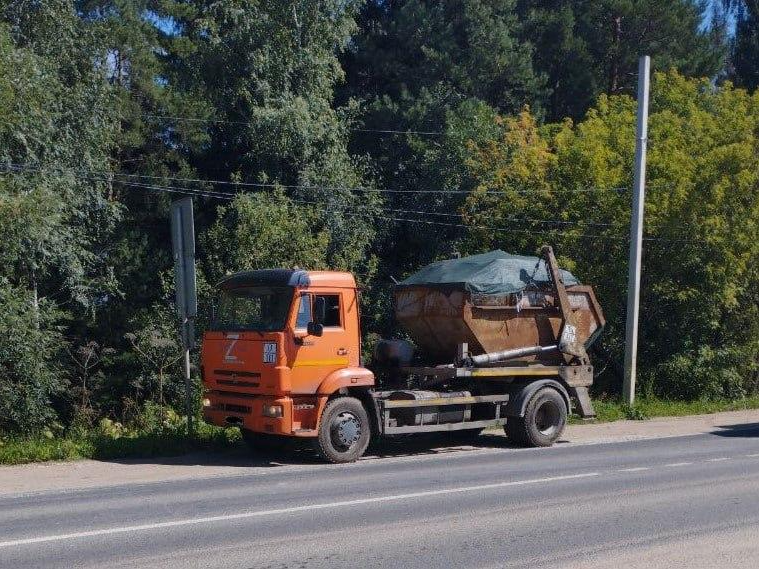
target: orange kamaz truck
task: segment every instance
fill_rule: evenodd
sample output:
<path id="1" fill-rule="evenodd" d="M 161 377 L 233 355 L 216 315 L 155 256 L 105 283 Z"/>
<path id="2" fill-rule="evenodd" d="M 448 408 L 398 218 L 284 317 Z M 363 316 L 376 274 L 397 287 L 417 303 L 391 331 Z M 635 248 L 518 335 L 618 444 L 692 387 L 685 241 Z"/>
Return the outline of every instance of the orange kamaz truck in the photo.
<path id="1" fill-rule="evenodd" d="M 587 391 L 594 377 L 586 350 L 604 328 L 604 316 L 591 287 L 580 284 L 570 273 L 559 269 L 551 247 L 544 247 L 539 257 L 514 256 L 500 251 L 433 263 L 395 286 L 395 317 L 411 340 L 380 340 L 370 358 L 362 352 L 359 295 L 353 275 L 343 272 L 276 269 L 240 272 L 221 281 L 212 324 L 203 337 L 201 372 L 204 388 L 203 413 L 206 420 L 219 426 L 238 426 L 251 447 L 276 445 L 287 437 L 311 439 L 322 458 L 335 463 L 356 461 L 363 454 L 372 439 L 439 431 L 475 434 L 487 427 L 502 426 L 515 443 L 527 446 L 549 446 L 561 435 L 573 406 L 583 418 L 595 415 Z"/>

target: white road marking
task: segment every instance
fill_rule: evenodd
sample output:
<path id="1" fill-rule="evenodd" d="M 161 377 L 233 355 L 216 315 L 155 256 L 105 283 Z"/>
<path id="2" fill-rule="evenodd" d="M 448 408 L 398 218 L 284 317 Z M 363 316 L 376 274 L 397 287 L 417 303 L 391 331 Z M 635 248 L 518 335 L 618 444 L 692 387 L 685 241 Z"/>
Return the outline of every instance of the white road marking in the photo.
<path id="1" fill-rule="evenodd" d="M 633 467 L 635 468 L 630 468 L 620 469 L 617 471 L 622 472 L 636 472 L 647 471 L 651 469 L 648 467 Z"/>
<path id="2" fill-rule="evenodd" d="M 674 467 L 689 466 L 693 464 L 692 462 L 680 462 L 676 463 L 669 463 L 664 465 L 664 467 Z"/>
<path id="3" fill-rule="evenodd" d="M 718 457 L 716 458 L 712 458 L 707 460 L 707 462 L 718 462 L 730 460 L 730 457 Z"/>
<path id="4" fill-rule="evenodd" d="M 595 477 L 599 476 L 601 472 L 590 472 L 579 474 L 514 481 L 445 489 L 384 496 L 327 503 L 315 504 L 268 510 L 247 512 L 225 515 L 196 518 L 95 530 L 64 534 L 43 536 L 0 542 L 0 548 L 92 537 L 176 527 L 268 516 L 367 504 L 379 503 L 426 497 L 465 493 L 493 489 Z"/>
<path id="5" fill-rule="evenodd" d="M 746 457 L 753 458 L 759 457 L 759 453 L 754 453 L 756 454 L 749 454 L 745 455 Z"/>

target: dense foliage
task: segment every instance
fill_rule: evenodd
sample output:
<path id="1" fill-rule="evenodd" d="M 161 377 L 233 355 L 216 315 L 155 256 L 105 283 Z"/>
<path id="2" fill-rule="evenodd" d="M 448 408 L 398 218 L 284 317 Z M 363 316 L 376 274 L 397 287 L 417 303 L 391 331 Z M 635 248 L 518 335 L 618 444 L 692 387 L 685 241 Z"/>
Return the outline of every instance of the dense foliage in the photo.
<path id="1" fill-rule="evenodd" d="M 759 316 L 756 293 L 759 246 L 759 93 L 751 95 L 726 85 L 717 90 L 706 80 L 690 80 L 673 72 L 655 75 L 651 102 L 645 235 L 640 357 L 646 377 L 645 386 L 658 395 L 682 397 L 737 397 L 755 386 L 746 379 L 755 377 Z M 502 246 L 509 250 L 535 250 L 543 241 L 558 243 L 561 255 L 589 282 L 594 283 L 610 322 L 603 343 L 606 358 L 614 365 L 622 360 L 626 291 L 627 233 L 635 140 L 636 102 L 627 96 L 602 96 L 581 122 L 539 126 L 528 112 L 503 120 L 501 138 L 473 147 L 469 166 L 480 183 L 467 200 L 466 217 L 471 227 L 465 250 L 480 250 L 484 246 Z M 608 383 L 613 383 L 620 370 L 612 368 Z M 487 228 L 495 226 L 503 228 L 499 233 Z"/>
<path id="2" fill-rule="evenodd" d="M 753 90 L 759 87 L 759 0 L 725 0 L 728 7 L 734 7 L 736 14 L 736 28 L 735 35 L 732 41 L 732 64 L 731 75 L 736 84 Z"/>
<path id="3" fill-rule="evenodd" d="M 180 346 L 174 313 L 168 206 L 181 193 L 195 196 L 202 331 L 211 304 L 212 282 L 237 269 L 278 266 L 351 269 L 363 285 L 363 323 L 366 334 L 396 334 L 389 302 L 392 281 L 433 260 L 495 248 L 528 254 L 548 242 L 583 280 L 595 285 L 610 324 L 595 353 L 599 391 L 616 393 L 620 383 L 635 117 L 634 87 L 638 54 L 652 54 L 655 71 L 651 111 L 641 347 L 642 387 L 652 394 L 687 399 L 740 397 L 757 391 L 759 356 L 759 124 L 759 11 L 754 0 L 725 0 L 710 7 L 696 0 L 579 2 L 531 0 L 256 0 L 0 0 L 0 432 L 36 433 L 46 429 L 83 429 L 108 421 L 135 421 L 154 405 L 181 401 Z"/>

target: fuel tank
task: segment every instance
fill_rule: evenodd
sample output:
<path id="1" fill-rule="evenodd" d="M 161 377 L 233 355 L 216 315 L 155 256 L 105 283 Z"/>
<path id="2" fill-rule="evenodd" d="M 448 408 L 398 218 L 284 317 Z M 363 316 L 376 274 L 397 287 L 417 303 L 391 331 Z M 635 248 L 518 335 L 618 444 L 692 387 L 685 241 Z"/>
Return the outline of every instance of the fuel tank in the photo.
<path id="1" fill-rule="evenodd" d="M 428 425 L 432 424 L 461 422 L 470 419 L 470 411 L 463 405 L 444 406 L 445 411 L 440 411 L 438 406 L 414 408 L 402 408 L 390 410 L 390 419 L 396 421 L 396 426 Z M 441 392 L 414 390 L 393 391 L 387 398 L 392 401 L 407 400 L 415 400 L 419 401 L 449 398 L 468 397 L 472 394 L 467 391 Z"/>

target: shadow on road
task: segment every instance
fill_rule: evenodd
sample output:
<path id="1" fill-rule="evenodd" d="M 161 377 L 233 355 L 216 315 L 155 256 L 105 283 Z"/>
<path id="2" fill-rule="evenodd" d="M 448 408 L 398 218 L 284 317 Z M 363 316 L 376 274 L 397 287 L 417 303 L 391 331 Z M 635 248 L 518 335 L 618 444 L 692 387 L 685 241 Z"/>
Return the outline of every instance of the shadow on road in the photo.
<path id="1" fill-rule="evenodd" d="M 100 461 L 121 464 L 142 464 L 186 466 L 233 467 L 247 468 L 256 467 L 275 467 L 289 465 L 325 464 L 317 455 L 310 441 L 285 439 L 282 448 L 252 451 L 243 446 L 232 447 L 228 452 L 212 450 L 182 454 L 177 456 L 116 459 L 100 459 Z M 437 434 L 406 436 L 383 440 L 371 445 L 363 460 L 373 460 L 390 457 L 437 455 L 494 448 L 515 449 L 520 448 L 510 443 L 504 435 L 484 433 L 478 436 L 457 436 L 453 437 L 449 434 Z"/>
<path id="2" fill-rule="evenodd" d="M 455 452 L 494 448 L 519 448 L 508 441 L 503 435 L 485 433 L 478 436 L 457 436 L 449 434 L 412 435 L 390 439 L 386 439 L 372 445 L 367 454 L 367 458 L 376 458 L 421 455 L 440 455 Z"/>
<path id="3" fill-rule="evenodd" d="M 200 466 L 217 467 L 234 467 L 247 468 L 276 467 L 285 465 L 318 464 L 318 459 L 312 449 L 302 444 L 297 445 L 289 444 L 285 448 L 279 449 L 253 451 L 242 445 L 231 446 L 229 450 L 220 450 L 214 449 L 193 451 L 172 456 L 158 456 L 131 458 L 97 459 L 101 462 L 105 462 L 128 465 Z"/>
<path id="4" fill-rule="evenodd" d="M 759 437 L 759 423 L 745 423 L 741 424 L 716 426 L 716 430 L 711 433 L 711 434 L 722 437 L 736 437 L 755 438 Z"/>

